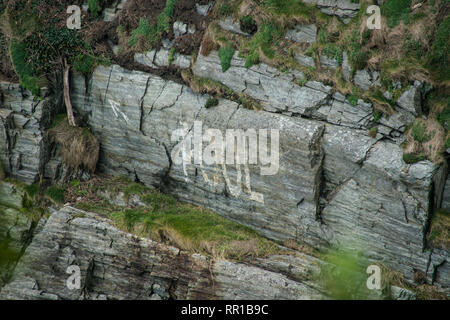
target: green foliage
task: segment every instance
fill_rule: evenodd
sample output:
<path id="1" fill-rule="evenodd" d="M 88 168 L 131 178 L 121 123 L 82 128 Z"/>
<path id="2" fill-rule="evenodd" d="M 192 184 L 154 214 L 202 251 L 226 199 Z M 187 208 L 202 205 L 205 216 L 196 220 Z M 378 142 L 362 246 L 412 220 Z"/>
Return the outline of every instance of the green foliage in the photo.
<path id="1" fill-rule="evenodd" d="M 403 159 L 405 163 L 409 164 L 413 164 L 421 161 L 426 159 L 425 155 L 423 154 L 418 154 L 406 153 L 404 154 L 403 155 Z"/>
<path id="2" fill-rule="evenodd" d="M 26 44 L 22 42 L 12 41 L 10 50 L 14 68 L 19 77 L 21 86 L 31 91 L 34 96 L 39 96 L 39 90 L 38 79 L 34 75 L 34 71 L 31 64 L 29 63 L 26 48 Z"/>
<path id="3" fill-rule="evenodd" d="M 343 50 L 338 46 L 334 44 L 329 44 L 323 49 L 322 53 L 329 58 L 335 59 L 337 61 L 338 65 L 341 65 L 342 63 L 342 54 Z"/>
<path id="4" fill-rule="evenodd" d="M 450 15 L 443 20 L 438 29 L 436 33 L 435 39 L 433 43 L 430 58 L 430 65 L 435 72 L 439 80 L 444 81 L 450 79 Z"/>
<path id="5" fill-rule="evenodd" d="M 97 64 L 97 59 L 95 56 L 87 54 L 79 54 L 73 57 L 72 56 L 71 62 L 73 66 L 74 70 L 75 70 L 85 75 L 90 75 Z"/>
<path id="6" fill-rule="evenodd" d="M 320 272 L 318 281 L 322 283 L 326 294 L 332 298 L 338 300 L 344 300 L 369 299 L 369 293 L 366 287 L 367 277 L 364 266 L 367 264 L 359 252 L 349 250 L 333 248 L 326 253 L 323 258 L 327 263 L 320 266 Z"/>
<path id="7" fill-rule="evenodd" d="M 250 16 L 244 16 L 240 18 L 240 26 L 241 30 L 245 32 L 250 34 L 254 34 L 257 30 L 257 25 L 253 18 Z"/>
<path id="8" fill-rule="evenodd" d="M 255 232 L 246 227 L 230 221 L 204 209 L 185 204 L 178 203 L 173 197 L 145 188 L 140 193 L 144 202 L 148 205 L 148 208 L 142 207 L 135 209 L 114 210 L 109 215 L 118 225 L 128 231 L 159 240 L 169 241 L 181 248 L 197 251 L 217 254 L 221 252 L 229 256 L 236 257 L 236 250 L 231 248 L 234 242 L 241 242 L 254 243 L 254 248 L 243 254 L 257 255 L 276 252 L 275 244 L 258 236 Z M 211 253 L 211 247 L 215 247 Z M 210 244 L 205 247 L 205 243 Z"/>
<path id="9" fill-rule="evenodd" d="M 362 47 L 360 43 L 360 35 L 358 31 L 359 30 L 354 30 L 350 38 L 347 42 L 347 46 L 349 50 L 348 55 L 349 61 L 352 66 L 353 70 L 358 70 L 363 69 L 366 65 L 369 58 L 369 54 L 366 52 L 362 52 Z"/>
<path id="10" fill-rule="evenodd" d="M 432 137 L 431 135 L 426 133 L 426 127 L 424 123 L 421 121 L 419 120 L 415 122 L 411 129 L 411 134 L 414 139 L 415 140 L 420 143 L 423 143 L 429 141 Z"/>
<path id="11" fill-rule="evenodd" d="M 88 2 L 89 10 L 94 17 L 98 17 L 102 10 L 102 9 L 99 3 L 99 0 L 88 0 Z"/>
<path id="12" fill-rule="evenodd" d="M 313 14 L 313 7 L 306 5 L 302 1 L 298 0 L 264 0 L 264 5 L 268 8 L 273 12 L 280 15 L 295 16 L 300 16 L 311 17 Z"/>
<path id="13" fill-rule="evenodd" d="M 40 189 L 40 187 L 38 183 L 34 183 L 30 185 L 26 185 L 24 188 L 25 192 L 27 193 L 28 197 L 32 199 L 36 197 L 39 193 Z"/>
<path id="14" fill-rule="evenodd" d="M 65 197 L 64 195 L 65 191 L 64 189 L 55 186 L 51 186 L 45 191 L 45 195 L 47 196 L 56 203 L 59 204 L 60 204 L 64 203 Z"/>
<path id="15" fill-rule="evenodd" d="M 437 119 L 442 126 L 446 127 L 450 127 L 450 103 L 446 105 L 446 106 L 443 110 L 438 116 Z"/>
<path id="16" fill-rule="evenodd" d="M 245 67 L 248 68 L 249 68 L 254 65 L 259 63 L 259 55 L 257 51 L 254 51 L 248 55 L 245 62 Z"/>
<path id="17" fill-rule="evenodd" d="M 372 127 L 369 131 L 369 136 L 373 138 L 376 138 L 376 136 L 378 132 L 378 127 L 374 126 L 376 127 Z"/>
<path id="18" fill-rule="evenodd" d="M 205 106 L 205 108 L 210 108 L 218 105 L 219 104 L 219 100 L 216 98 L 209 98 L 206 103 Z"/>
<path id="19" fill-rule="evenodd" d="M 359 98 L 360 97 L 356 94 L 351 94 L 346 97 L 349 102 L 354 106 L 356 106 L 358 102 Z"/>
<path id="20" fill-rule="evenodd" d="M 168 62 L 170 66 L 174 60 L 175 48 L 172 47 L 169 52 Z"/>
<path id="21" fill-rule="evenodd" d="M 159 14 L 157 18 L 157 22 L 156 26 L 150 24 L 146 18 L 142 18 L 139 20 L 139 24 L 137 28 L 133 30 L 129 42 L 129 46 L 133 47 L 137 44 L 140 38 L 142 37 L 148 41 L 153 46 L 160 42 L 164 33 L 168 33 L 170 30 L 170 23 L 175 11 L 175 6 L 178 0 L 167 0 L 166 5 L 163 11 Z"/>
<path id="22" fill-rule="evenodd" d="M 387 0 L 382 7 L 382 15 L 386 17 L 387 19 L 388 26 L 392 28 L 396 26 L 402 19 L 406 25 L 407 23 L 408 25 L 410 18 L 409 16 L 411 11 L 411 0 Z"/>
<path id="23" fill-rule="evenodd" d="M 271 59 L 275 58 L 275 51 L 273 47 L 277 45 L 279 40 L 283 36 L 283 32 L 281 27 L 274 23 L 266 23 L 262 24 L 262 25 L 258 31 L 252 38 L 246 46 L 246 50 L 250 52 L 247 57 L 245 66 L 249 68 L 253 65 L 259 62 L 259 50 L 267 57 Z"/>
<path id="24" fill-rule="evenodd" d="M 234 55 L 235 51 L 235 50 L 232 45 L 228 43 L 225 47 L 221 47 L 218 52 L 222 69 L 222 72 L 226 72 L 230 67 L 231 65 L 231 61 Z"/>
<path id="25" fill-rule="evenodd" d="M 377 110 L 374 110 L 373 112 L 374 120 L 373 118 L 374 123 L 378 123 L 378 122 L 381 118 L 383 114 L 383 113 Z"/>
<path id="26" fill-rule="evenodd" d="M 445 148 L 448 149 L 450 148 L 450 137 L 447 137 L 445 145 Z"/>
<path id="27" fill-rule="evenodd" d="M 330 41 L 330 37 L 326 29 L 324 28 L 323 28 L 319 31 L 318 35 L 317 40 L 319 44 L 326 44 Z"/>

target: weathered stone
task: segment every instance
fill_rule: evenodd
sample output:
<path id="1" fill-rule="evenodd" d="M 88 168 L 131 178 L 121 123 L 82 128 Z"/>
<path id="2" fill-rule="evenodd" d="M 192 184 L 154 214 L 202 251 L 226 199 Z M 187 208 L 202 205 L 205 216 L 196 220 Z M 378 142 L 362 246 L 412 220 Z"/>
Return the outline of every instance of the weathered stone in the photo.
<path id="1" fill-rule="evenodd" d="M 315 67 L 315 63 L 313 58 L 299 53 L 295 53 L 294 56 L 295 60 L 300 64 L 306 66 L 314 68 Z"/>
<path id="2" fill-rule="evenodd" d="M 265 110 L 270 111 L 280 111 L 290 114 L 307 114 L 323 105 L 328 101 L 331 88 L 310 80 L 305 86 L 301 87 L 292 81 L 296 78 L 291 74 L 284 74 L 274 68 L 263 63 L 255 65 L 248 69 L 245 66 L 245 59 L 239 58 L 237 52 L 231 62 L 231 67 L 227 72 L 223 73 L 220 64 L 220 60 L 216 51 L 213 51 L 206 57 L 200 54 L 199 55 L 193 69 L 195 75 L 212 79 L 221 82 L 236 92 L 245 93 L 254 98 L 260 101 Z"/>
<path id="3" fill-rule="evenodd" d="M 320 55 L 320 62 L 322 67 L 325 68 L 334 69 L 334 70 L 338 68 L 339 65 L 336 59 L 330 58 L 326 56 L 322 55 L 321 57 Z"/>
<path id="4" fill-rule="evenodd" d="M 390 288 L 391 294 L 391 298 L 394 300 L 416 300 L 416 294 L 404 288 L 399 287 L 395 286 L 391 286 Z"/>
<path id="5" fill-rule="evenodd" d="M 187 24 L 186 24 L 181 21 L 175 21 L 173 24 L 173 30 L 176 38 L 177 37 L 181 36 L 187 33 Z"/>
<path id="6" fill-rule="evenodd" d="M 324 298 L 318 291 L 298 281 L 290 280 L 286 276 L 260 268 L 227 261 L 213 262 L 201 255 L 188 253 L 147 239 L 136 237 L 121 231 L 110 225 L 108 220 L 92 213 L 81 211 L 68 206 L 51 215 L 41 231 L 37 233 L 18 265 L 11 281 L 0 291 L 0 299 L 103 299 L 131 299 L 152 300 L 185 299 L 317 299 Z M 66 283 L 69 276 L 66 272 L 69 266 L 79 266 L 81 273 L 81 289 L 71 290 L 67 287 Z"/>
<path id="7" fill-rule="evenodd" d="M 24 191 L 20 190 L 18 187 L 11 183 L 5 182 L 1 182 L 0 180 L 0 205 L 2 205 L 18 209 L 23 208 L 23 200 L 25 195 Z"/>
<path id="8" fill-rule="evenodd" d="M 213 3 L 211 3 L 204 5 L 196 4 L 196 9 L 198 14 L 205 16 L 207 16 L 209 12 L 212 7 Z"/>
<path id="9" fill-rule="evenodd" d="M 169 48 L 162 48 L 158 51 L 154 50 L 149 51 L 145 53 L 135 53 L 134 58 L 135 62 L 151 67 L 156 69 L 169 66 L 169 63 L 176 66 L 181 69 L 187 69 L 190 67 L 190 63 L 191 57 L 177 53 L 173 53 L 172 60 L 171 62 L 170 59 L 171 52 Z"/>
<path id="10" fill-rule="evenodd" d="M 450 211 L 450 175 L 448 175 L 445 185 L 443 195 L 441 207 Z"/>
<path id="11" fill-rule="evenodd" d="M 379 86 L 381 85 L 379 77 L 379 73 L 375 71 L 361 70 L 357 70 L 356 72 L 353 80 L 355 85 L 356 85 L 362 89 L 367 91 L 368 90 L 373 86 Z"/>
<path id="12" fill-rule="evenodd" d="M 223 30 L 234 33 L 242 35 L 249 36 L 249 34 L 241 30 L 240 25 L 238 22 L 233 19 L 233 17 L 229 16 L 219 20 L 219 25 Z"/>
<path id="13" fill-rule="evenodd" d="M 422 84 L 417 81 L 409 89 L 404 92 L 396 102 L 399 107 L 407 111 L 416 117 L 421 116 L 422 114 L 422 96 L 421 92 L 422 88 Z"/>
<path id="14" fill-rule="evenodd" d="M 310 4 L 314 4 L 324 13 L 328 15 L 334 15 L 338 17 L 341 21 L 347 24 L 350 20 L 356 16 L 360 8 L 360 3 L 355 3 L 350 0 L 303 0 L 303 2 Z"/>
<path id="15" fill-rule="evenodd" d="M 316 41 L 317 27 L 313 24 L 309 25 L 296 25 L 294 29 L 290 30 L 288 30 L 286 34 L 286 38 L 291 40 L 295 42 L 312 44 Z"/>
<path id="16" fill-rule="evenodd" d="M 351 67 L 349 62 L 347 53 L 344 50 L 343 54 L 342 63 L 342 73 L 344 80 L 349 81 L 351 81 Z"/>

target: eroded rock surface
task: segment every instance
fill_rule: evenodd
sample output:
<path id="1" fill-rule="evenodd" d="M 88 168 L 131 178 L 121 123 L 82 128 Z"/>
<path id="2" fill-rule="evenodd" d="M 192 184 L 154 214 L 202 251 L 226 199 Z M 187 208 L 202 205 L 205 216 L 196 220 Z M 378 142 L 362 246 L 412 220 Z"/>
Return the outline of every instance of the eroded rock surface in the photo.
<path id="1" fill-rule="evenodd" d="M 198 254 L 190 254 L 150 240 L 136 237 L 121 231 L 110 225 L 108 220 L 96 214 L 82 211 L 69 207 L 65 207 L 51 215 L 26 251 L 15 271 L 14 277 L 0 292 L 0 299 L 131 299 L 152 300 L 185 299 L 317 299 L 324 298 L 318 291 L 298 281 L 291 280 L 281 274 L 255 267 L 229 261 L 214 262 Z M 81 283 L 80 289 L 69 289 L 67 282 L 71 274 L 66 272 L 70 266 L 80 267 Z"/>

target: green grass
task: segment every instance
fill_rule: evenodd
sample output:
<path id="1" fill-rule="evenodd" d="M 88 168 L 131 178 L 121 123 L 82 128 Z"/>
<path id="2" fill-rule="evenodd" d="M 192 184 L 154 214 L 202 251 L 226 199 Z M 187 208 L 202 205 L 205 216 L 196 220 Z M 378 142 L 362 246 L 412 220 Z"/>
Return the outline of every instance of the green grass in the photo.
<path id="1" fill-rule="evenodd" d="M 99 3 L 99 0 L 88 0 L 88 2 L 89 10 L 94 17 L 98 17 L 100 14 L 102 10 L 102 9 Z"/>
<path id="2" fill-rule="evenodd" d="M 442 22 L 439 27 L 436 33 L 435 39 L 433 43 L 431 52 L 429 62 L 431 68 L 434 72 L 440 81 L 445 81 L 450 79 L 450 16 L 447 16 Z"/>
<path id="3" fill-rule="evenodd" d="M 171 24 L 170 24 L 175 11 L 175 6 L 178 0 L 167 0 L 166 5 L 164 9 L 158 16 L 156 25 L 151 25 L 146 18 L 142 18 L 139 20 L 139 24 L 137 28 L 133 30 L 128 44 L 132 47 L 136 45 L 141 37 L 145 38 L 152 46 L 154 46 L 161 41 L 163 34 L 170 32 Z"/>
<path id="4" fill-rule="evenodd" d="M 405 24 L 408 24 L 410 20 L 411 4 L 412 0 L 387 0 L 383 5 L 381 9 L 382 13 L 387 19 L 388 26 L 392 28 L 394 27 L 403 20 Z"/>
<path id="5" fill-rule="evenodd" d="M 45 191 L 45 195 L 56 203 L 59 204 L 63 204 L 65 199 L 64 192 L 65 194 L 65 190 L 62 188 L 57 187 L 55 186 L 51 186 Z"/>
<path id="6" fill-rule="evenodd" d="M 328 44 L 322 51 L 322 53 L 329 58 L 333 59 L 337 61 L 338 65 L 341 65 L 342 63 L 342 55 L 343 49 L 338 46 L 334 44 Z"/>
<path id="7" fill-rule="evenodd" d="M 431 222 L 427 240 L 431 246 L 441 248 L 447 250 L 450 248 L 450 212 L 441 209 L 433 214 L 433 217 Z"/>
<path id="8" fill-rule="evenodd" d="M 264 5 L 271 11 L 279 15 L 293 16 L 297 16 L 312 17 L 314 8 L 305 4 L 299 0 L 264 0 Z"/>
<path id="9" fill-rule="evenodd" d="M 219 56 L 222 69 L 222 72 L 226 72 L 230 67 L 231 65 L 231 61 L 234 55 L 235 51 L 235 50 L 231 44 L 226 44 L 226 46 L 219 49 L 218 54 Z"/>
<path id="10" fill-rule="evenodd" d="M 404 155 L 403 153 L 403 158 L 404 162 L 408 164 L 412 164 L 425 160 L 426 158 L 424 154 L 418 154 L 405 153 Z"/>
<path id="11" fill-rule="evenodd" d="M 322 285 L 326 294 L 333 299 L 340 300 L 344 300 L 369 299 L 369 293 L 366 287 L 367 275 L 365 271 L 365 267 L 367 263 L 360 253 L 353 251 L 335 248 L 331 248 L 321 258 L 329 264 L 320 264 L 320 273 L 318 276 L 318 280 Z"/>
<path id="12" fill-rule="evenodd" d="M 11 55 L 14 67 L 15 70 L 19 77 L 21 86 L 31 91 L 34 96 L 39 96 L 39 90 L 38 79 L 34 75 L 34 71 L 31 64 L 28 60 L 28 57 L 26 49 L 26 44 L 23 42 L 19 42 L 14 39 L 11 43 Z"/>
<path id="13" fill-rule="evenodd" d="M 205 108 L 207 108 L 207 109 L 218 105 L 219 104 L 219 100 L 216 98 L 209 98 L 205 104 Z"/>
<path id="14" fill-rule="evenodd" d="M 358 102 L 359 98 L 359 96 L 355 94 L 351 94 L 346 97 L 349 102 L 354 106 L 356 106 Z"/>
<path id="15" fill-rule="evenodd" d="M 362 47 L 360 41 L 360 35 L 358 30 L 353 30 L 351 37 L 347 40 L 348 56 L 349 61 L 352 67 L 353 71 L 363 69 L 366 65 L 369 58 L 369 53 L 362 51 Z"/>
<path id="16" fill-rule="evenodd" d="M 169 52 L 168 63 L 170 66 L 174 60 L 175 50 L 175 48 L 171 48 Z"/>
<path id="17" fill-rule="evenodd" d="M 247 44 L 243 46 L 241 54 L 243 54 L 243 52 L 247 53 L 246 61 L 245 66 L 248 68 L 259 62 L 259 52 L 261 51 L 267 58 L 272 59 L 275 57 L 275 51 L 274 46 L 276 46 L 283 35 L 283 31 L 281 27 L 274 23 L 269 23 L 267 22 L 262 24 L 258 31 Z"/>
<path id="18" fill-rule="evenodd" d="M 415 141 L 419 142 L 420 143 L 424 143 L 428 141 L 432 138 L 432 135 L 428 134 L 427 133 L 425 124 L 421 121 L 420 120 L 415 122 L 411 128 L 411 134 Z"/>

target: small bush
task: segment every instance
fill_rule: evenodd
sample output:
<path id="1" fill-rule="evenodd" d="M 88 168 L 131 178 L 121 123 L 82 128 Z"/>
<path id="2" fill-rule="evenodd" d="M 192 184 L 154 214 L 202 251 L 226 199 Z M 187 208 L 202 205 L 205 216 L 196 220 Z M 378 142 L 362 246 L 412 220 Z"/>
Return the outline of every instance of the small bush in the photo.
<path id="1" fill-rule="evenodd" d="M 353 95 L 349 95 L 348 94 L 347 99 L 350 103 L 351 104 L 354 106 L 356 106 L 358 102 L 359 98 L 359 96 L 355 94 L 351 94 Z"/>
<path id="2" fill-rule="evenodd" d="M 26 44 L 22 42 L 12 41 L 11 46 L 11 55 L 13 62 L 14 68 L 19 77 L 21 86 L 31 91 L 34 96 L 39 96 L 39 87 L 37 78 L 34 75 L 34 71 L 31 64 L 29 63 L 26 48 Z"/>
<path id="3" fill-rule="evenodd" d="M 323 49 L 322 53 L 329 58 L 333 59 L 337 61 L 338 65 L 341 65 L 342 63 L 342 54 L 343 50 L 341 48 L 334 44 L 329 44 Z"/>
<path id="4" fill-rule="evenodd" d="M 416 121 L 416 123 L 412 126 L 411 130 L 411 134 L 415 141 L 422 143 L 429 141 L 432 137 L 426 133 L 426 127 L 422 121 Z"/>
<path id="5" fill-rule="evenodd" d="M 378 127 L 372 127 L 369 131 L 369 136 L 372 138 L 376 138 L 376 136 L 378 132 Z"/>
<path id="6" fill-rule="evenodd" d="M 403 156 L 403 158 L 404 162 L 408 164 L 412 164 L 425 160 L 426 158 L 423 154 L 419 154 L 405 153 Z"/>
<path id="7" fill-rule="evenodd" d="M 359 30 L 354 30 L 347 44 L 349 50 L 348 55 L 349 61 L 352 66 L 353 70 L 359 70 L 365 68 L 366 65 L 369 58 L 369 53 L 365 52 L 362 51 L 362 47 L 360 43 L 360 35 L 358 31 Z"/>
<path id="8" fill-rule="evenodd" d="M 281 14 L 289 16 L 304 16 L 309 17 L 313 15 L 313 7 L 305 4 L 301 1 L 297 0 L 264 0 L 264 5 L 275 13 L 281 15 Z"/>
<path id="9" fill-rule="evenodd" d="M 73 64 L 73 69 L 85 75 L 90 75 L 97 64 L 97 58 L 91 55 L 80 54 L 75 56 L 71 59 L 72 66 Z"/>
<path id="10" fill-rule="evenodd" d="M 409 17 L 411 10 L 411 0 L 387 0 L 384 4 L 382 8 L 382 13 L 387 19 L 388 26 L 392 28 L 396 26 L 402 19 L 406 25 L 409 23 Z"/>
<path id="11" fill-rule="evenodd" d="M 49 187 L 45 192 L 46 197 L 47 196 L 56 203 L 59 204 L 60 204 L 64 203 L 65 197 L 64 195 L 65 191 L 64 189 L 56 187 L 57 186 L 51 186 L 53 187 Z"/>
<path id="12" fill-rule="evenodd" d="M 240 18 L 240 29 L 244 32 L 249 33 L 247 34 L 252 34 L 256 33 L 258 28 L 256 23 L 252 17 L 250 16 L 244 16 Z"/>
<path id="13" fill-rule="evenodd" d="M 175 48 L 171 48 L 169 54 L 168 60 L 168 64 L 171 65 L 174 60 L 175 50 Z"/>
<path id="14" fill-rule="evenodd" d="M 206 103 L 205 106 L 205 108 L 210 108 L 218 105 L 219 104 L 219 100 L 216 98 L 209 98 Z"/>
<path id="15" fill-rule="evenodd" d="M 102 10 L 102 9 L 99 3 L 99 0 L 88 0 L 88 2 L 89 10 L 94 17 L 98 17 L 100 14 Z"/>
<path id="16" fill-rule="evenodd" d="M 252 67 L 254 65 L 259 63 L 259 55 L 257 51 L 255 51 L 251 53 L 247 56 L 245 63 L 245 67 L 248 68 Z"/>
<path id="17" fill-rule="evenodd" d="M 234 55 L 235 51 L 235 49 L 229 44 L 228 44 L 224 47 L 220 48 L 218 54 L 220 59 L 222 70 L 222 72 L 226 72 L 230 67 L 231 65 L 231 61 Z"/>
<path id="18" fill-rule="evenodd" d="M 433 43 L 430 58 L 430 64 L 432 68 L 436 74 L 438 79 L 443 81 L 450 79 L 450 16 L 447 16 L 442 22 L 439 27 L 436 33 L 435 39 Z"/>

